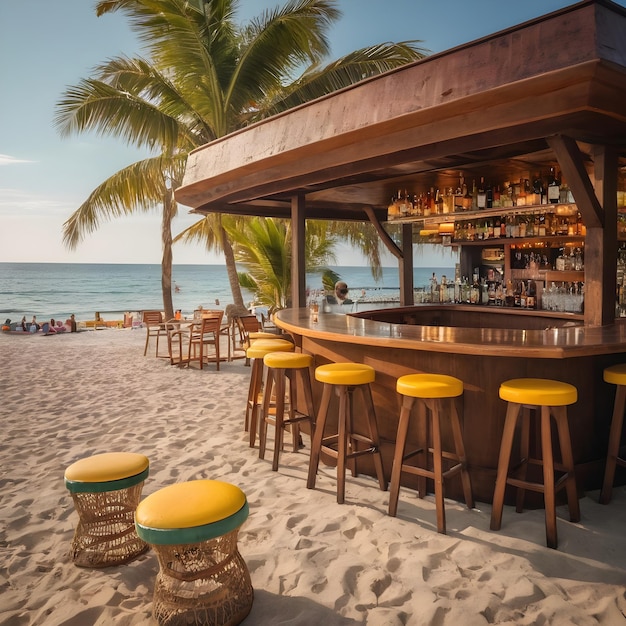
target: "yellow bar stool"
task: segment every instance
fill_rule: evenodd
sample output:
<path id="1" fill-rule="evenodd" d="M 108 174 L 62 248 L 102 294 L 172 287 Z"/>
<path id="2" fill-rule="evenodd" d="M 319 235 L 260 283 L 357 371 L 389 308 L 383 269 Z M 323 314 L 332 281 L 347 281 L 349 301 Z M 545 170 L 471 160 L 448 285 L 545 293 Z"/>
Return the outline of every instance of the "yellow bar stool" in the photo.
<path id="1" fill-rule="evenodd" d="M 217 480 L 193 480 L 164 487 L 150 495 L 139 504 L 136 511 L 136 527 L 138 535 L 152 547 L 157 554 L 159 565 L 153 596 L 153 616 L 160 625 L 189 624 L 212 626 L 228 626 L 239 624 L 250 612 L 253 601 L 253 590 L 248 569 L 237 547 L 238 530 L 247 518 L 249 511 L 246 496 L 237 486 Z"/>
<path id="2" fill-rule="evenodd" d="M 322 451 L 337 460 L 337 502 L 341 504 L 345 498 L 345 475 L 347 462 L 351 462 L 353 477 L 358 475 L 356 463 L 357 457 L 367 454 L 373 455 L 374 466 L 381 490 L 387 490 L 387 482 L 384 474 L 380 443 L 370 385 L 375 379 L 375 370 L 368 365 L 353 363 L 332 363 L 316 367 L 315 379 L 323 384 L 323 391 L 311 451 L 307 488 L 311 489 L 315 488 L 317 472 Z M 365 411 L 364 415 L 369 431 L 368 437 L 354 432 L 353 421 L 353 402 L 355 393 L 360 395 Z M 328 436 L 324 435 L 327 416 L 333 390 L 339 398 L 338 433 Z"/>
<path id="3" fill-rule="evenodd" d="M 619 456 L 626 400 L 626 364 L 619 364 L 605 368 L 603 375 L 604 381 L 617 386 L 612 417 L 603 484 L 600 496 L 600 503 L 608 504 L 611 499 L 616 466 L 626 467 L 626 459 Z"/>
<path id="4" fill-rule="evenodd" d="M 304 421 L 309 422 L 311 435 L 314 433 L 315 417 L 309 369 L 312 365 L 313 359 L 311 355 L 292 352 L 272 352 L 265 355 L 263 359 L 265 369 L 267 370 L 266 383 L 263 396 L 263 406 L 260 423 L 260 441 L 259 458 L 263 459 L 265 455 L 268 423 L 275 425 L 275 440 L 272 467 L 273 472 L 278 470 L 279 457 L 283 443 L 283 431 L 288 425 L 291 430 L 293 446 L 293 451 L 297 452 L 300 446 L 300 423 Z M 306 413 L 298 412 L 298 381 L 301 384 L 306 405 Z M 273 390 L 275 398 L 275 415 L 271 416 L 270 405 Z M 288 417 L 285 419 L 285 406 L 287 406 Z"/>
<path id="5" fill-rule="evenodd" d="M 246 358 L 252 360 L 250 381 L 245 414 L 244 427 L 245 431 L 249 431 L 249 443 L 250 447 L 254 447 L 256 441 L 258 414 L 261 408 L 264 371 L 263 357 L 270 352 L 281 351 L 289 352 L 294 351 L 295 347 L 292 342 L 282 339 L 259 339 L 254 341 L 246 351 Z"/>
<path id="6" fill-rule="evenodd" d="M 521 513 L 523 508 L 525 489 L 543 493 L 544 499 L 547 547 L 557 548 L 556 492 L 565 486 L 571 522 L 579 522 L 580 515 L 571 442 L 566 407 L 577 401 L 577 388 L 570 384 L 549 379 L 521 378 L 504 381 L 499 388 L 499 397 L 508 402 L 498 464 L 490 527 L 494 530 L 500 530 L 501 524 L 506 484 L 517 487 L 516 512 Z M 538 413 L 540 420 L 539 434 L 542 459 L 531 458 L 529 449 L 531 421 L 531 411 Z M 517 422 L 521 415 L 520 462 L 515 468 L 509 468 Z M 551 416 L 556 423 L 561 463 L 554 462 L 551 431 Z M 527 468 L 529 464 L 541 466 L 543 473 L 543 483 L 527 480 Z M 555 481 L 555 470 L 563 474 Z"/>
<path id="7" fill-rule="evenodd" d="M 463 394 L 463 382 L 455 377 L 445 375 L 424 373 L 401 376 L 397 381 L 396 390 L 403 397 L 397 433 L 390 487 L 389 515 L 396 517 L 402 472 L 419 476 L 418 491 L 420 499 L 426 495 L 426 478 L 433 479 L 434 485 L 438 532 L 446 534 L 446 526 L 444 500 L 444 481 L 460 472 L 465 500 L 469 509 L 474 507 L 470 476 L 468 471 L 461 426 L 454 399 Z M 424 446 L 406 454 L 406 440 L 413 407 L 417 401 L 426 410 L 430 419 L 423 424 Z M 442 450 L 441 427 L 443 419 L 450 421 L 455 451 L 451 452 Z M 404 461 L 419 455 L 420 465 L 409 465 Z M 444 459 L 455 461 L 455 465 L 444 471 Z M 432 434 L 432 447 L 429 447 L 429 429 Z M 446 411 L 445 400 L 448 400 L 449 412 Z M 429 457 L 433 462 L 429 464 Z"/>
<path id="8" fill-rule="evenodd" d="M 135 533 L 134 514 L 140 499 L 144 482 L 149 473 L 149 459 L 144 455 L 126 452 L 98 454 L 78 460 L 65 469 L 65 484 L 72 496 L 79 519 L 71 545 L 71 557 L 76 566 L 98 568 L 126 563 L 146 551 L 148 547 Z"/>

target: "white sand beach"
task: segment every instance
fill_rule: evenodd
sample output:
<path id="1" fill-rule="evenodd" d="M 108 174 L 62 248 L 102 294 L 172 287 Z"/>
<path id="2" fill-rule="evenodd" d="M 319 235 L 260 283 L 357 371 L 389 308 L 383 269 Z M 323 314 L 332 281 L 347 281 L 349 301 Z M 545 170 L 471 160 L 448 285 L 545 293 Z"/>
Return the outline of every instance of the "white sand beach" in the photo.
<path id="1" fill-rule="evenodd" d="M 250 369 L 240 360 L 203 369 L 177 369 L 165 360 L 143 355 L 144 329 L 114 329 L 46 337 L 0 336 L 0 422 L 3 434 L 0 444 L 0 624 L 7 626 L 30 625 L 63 626 L 152 624 L 152 590 L 158 567 L 153 551 L 126 565 L 95 571 L 74 566 L 68 555 L 77 515 L 63 480 L 64 469 L 75 460 L 95 453 L 126 450 L 148 455 L 151 465 L 143 496 L 172 483 L 197 478 L 221 479 L 238 485 L 247 495 L 251 514 L 240 530 L 239 548 L 250 570 L 256 599 L 245 624 L 257 626 L 283 625 L 470 626 L 489 624 L 626 625 L 626 487 L 617 487 L 611 505 L 599 506 L 597 491 L 581 499 L 581 523 L 568 522 L 566 507 L 558 507 L 559 550 L 546 548 L 543 510 L 528 510 L 520 515 L 506 506 L 501 531 L 489 531 L 490 505 L 478 501 L 471 511 L 455 501 L 446 501 L 448 535 L 436 533 L 433 497 L 419 500 L 414 492 L 402 489 L 397 519 L 387 516 L 388 493 L 381 492 L 371 477 L 347 478 L 346 504 L 336 504 L 334 470 L 322 466 L 316 490 L 305 489 L 309 446 L 294 454 L 287 445 L 278 473 L 271 472 L 270 459 L 258 460 L 258 449 L 250 449 L 242 425 Z"/>

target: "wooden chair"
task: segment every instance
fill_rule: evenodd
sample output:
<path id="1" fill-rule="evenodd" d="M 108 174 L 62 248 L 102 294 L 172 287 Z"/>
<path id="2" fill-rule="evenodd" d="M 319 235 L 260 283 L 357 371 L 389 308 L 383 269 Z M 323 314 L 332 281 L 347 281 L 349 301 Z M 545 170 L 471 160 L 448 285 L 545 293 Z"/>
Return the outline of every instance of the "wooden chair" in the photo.
<path id="1" fill-rule="evenodd" d="M 200 365 L 200 369 L 203 369 L 204 360 L 215 360 L 216 364 L 216 368 L 219 372 L 220 362 L 220 338 L 222 327 L 221 325 L 224 312 L 220 310 L 218 311 L 202 311 L 202 320 L 193 322 L 190 329 L 188 356 L 187 362 L 198 361 Z M 214 345 L 214 357 L 210 357 L 205 354 L 205 346 Z"/>
<path id="2" fill-rule="evenodd" d="M 179 366 L 188 365 L 188 348 L 191 330 L 191 324 L 190 322 L 174 318 L 167 321 L 164 325 L 166 330 L 168 343 L 168 352 L 170 360 L 170 364 Z"/>
<path id="3" fill-rule="evenodd" d="M 244 316 L 233 316 L 232 340 L 233 352 L 233 358 L 246 358 L 246 367 L 251 363 L 246 353 L 252 342 L 257 339 L 274 339 L 279 338 L 279 335 L 262 331 L 260 322 L 255 315 L 248 315 Z M 242 352 L 240 356 L 236 354 Z"/>
<path id="4" fill-rule="evenodd" d="M 146 356 L 150 339 L 152 337 L 156 337 L 156 343 L 155 356 L 159 356 L 158 350 L 159 342 L 159 337 L 166 334 L 166 331 L 162 313 L 159 311 L 144 311 L 142 315 L 142 322 L 147 331 L 144 352 L 144 356 Z"/>

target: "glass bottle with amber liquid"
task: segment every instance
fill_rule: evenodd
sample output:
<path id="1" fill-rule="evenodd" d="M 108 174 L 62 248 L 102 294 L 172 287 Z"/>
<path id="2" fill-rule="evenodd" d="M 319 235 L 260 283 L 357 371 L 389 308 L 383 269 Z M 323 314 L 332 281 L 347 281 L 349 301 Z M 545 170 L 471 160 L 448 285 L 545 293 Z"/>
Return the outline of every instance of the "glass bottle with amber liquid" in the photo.
<path id="1" fill-rule="evenodd" d="M 550 167 L 549 176 L 548 175 L 547 194 L 548 202 L 554 204 L 559 203 L 560 197 L 560 182 L 557 177 L 556 172 L 554 167 Z"/>

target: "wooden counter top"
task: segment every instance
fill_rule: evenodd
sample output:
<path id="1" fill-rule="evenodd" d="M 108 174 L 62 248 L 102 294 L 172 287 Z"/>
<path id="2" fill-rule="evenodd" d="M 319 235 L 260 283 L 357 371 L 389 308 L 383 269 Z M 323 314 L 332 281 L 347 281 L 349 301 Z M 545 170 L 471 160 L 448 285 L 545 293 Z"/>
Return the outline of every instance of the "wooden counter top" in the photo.
<path id="1" fill-rule="evenodd" d="M 558 359 L 586 356 L 615 354 L 626 351 L 626 324 L 617 323 L 609 326 L 595 327 L 583 326 L 537 330 L 521 330 L 396 324 L 356 318 L 349 315 L 319 313 L 318 322 L 311 322 L 308 308 L 280 310 L 275 316 L 275 324 L 285 331 L 299 336 L 345 343 L 455 354 Z"/>

